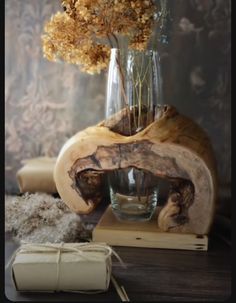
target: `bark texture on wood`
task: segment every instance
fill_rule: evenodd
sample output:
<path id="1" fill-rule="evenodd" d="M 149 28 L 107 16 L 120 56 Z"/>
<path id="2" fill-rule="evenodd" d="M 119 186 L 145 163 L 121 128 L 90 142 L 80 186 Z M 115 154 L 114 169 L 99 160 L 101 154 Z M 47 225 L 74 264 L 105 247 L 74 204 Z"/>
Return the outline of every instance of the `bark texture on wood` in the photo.
<path id="1" fill-rule="evenodd" d="M 216 192 L 216 166 L 213 151 L 208 137 L 200 127 L 190 119 L 178 113 L 173 107 L 163 106 L 157 110 L 155 121 L 147 127 L 135 135 L 119 134 L 113 130 L 119 131 L 117 124 L 122 125 L 127 119 L 125 111 L 121 112 L 115 117 L 100 123 L 96 126 L 90 127 L 78 133 L 66 142 L 58 157 L 54 173 L 54 177 L 58 192 L 70 208 L 78 213 L 90 213 L 103 198 L 103 190 L 105 182 L 106 173 L 118 169 L 133 167 L 144 170 L 156 176 L 169 179 L 172 185 L 167 201 L 161 210 L 158 217 L 158 225 L 163 231 L 203 234 L 208 233 L 214 215 Z"/>

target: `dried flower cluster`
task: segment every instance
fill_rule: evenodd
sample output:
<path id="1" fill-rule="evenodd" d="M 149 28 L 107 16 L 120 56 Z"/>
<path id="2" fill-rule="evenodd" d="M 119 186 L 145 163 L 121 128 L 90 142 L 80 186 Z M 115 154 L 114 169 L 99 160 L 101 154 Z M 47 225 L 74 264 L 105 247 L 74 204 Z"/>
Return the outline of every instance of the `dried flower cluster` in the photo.
<path id="1" fill-rule="evenodd" d="M 57 12 L 45 26 L 45 33 L 42 37 L 43 43 L 43 51 L 45 56 L 48 60 L 55 61 L 58 59 L 71 63 L 80 65 L 84 71 L 91 73 L 99 72 L 107 67 L 110 53 L 110 48 L 115 47 L 119 47 L 118 36 L 124 36 L 129 38 L 129 47 L 139 50 L 144 50 L 151 35 L 154 18 L 154 4 L 152 0 L 63 0 L 62 5 L 65 12 Z"/>
<path id="2" fill-rule="evenodd" d="M 43 193 L 39 193 L 31 194 L 27 193 L 21 196 L 5 196 L 5 230 L 12 233 L 14 240 L 41 243 L 50 242 L 54 243 L 67 242 L 77 242 L 81 240 L 85 240 L 91 237 L 91 228 L 82 223 L 80 216 L 71 211 L 60 198 L 55 198 L 50 195 Z"/>

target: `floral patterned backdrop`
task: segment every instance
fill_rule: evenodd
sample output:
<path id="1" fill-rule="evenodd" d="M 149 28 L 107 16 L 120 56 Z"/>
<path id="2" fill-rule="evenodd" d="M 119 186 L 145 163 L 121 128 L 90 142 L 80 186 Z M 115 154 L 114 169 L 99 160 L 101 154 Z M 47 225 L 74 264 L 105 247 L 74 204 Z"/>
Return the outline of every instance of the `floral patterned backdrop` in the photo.
<path id="1" fill-rule="evenodd" d="M 6 154 L 5 158 L 6 192 L 11 193 L 18 192 L 15 174 L 21 165 L 21 160 L 44 155 L 51 156 L 56 156 L 64 142 L 76 132 L 96 123 L 104 118 L 106 78 L 106 73 L 94 76 L 80 72 L 78 67 L 64 63 L 56 64 L 45 60 L 42 55 L 41 42 L 40 38 L 44 22 L 60 8 L 60 0 L 5 0 L 5 134 L 6 138 L 5 145 Z M 231 49 L 230 31 L 231 25 L 231 13 L 230 0 L 171 0 L 170 5 L 172 20 L 170 31 L 170 42 L 166 45 L 160 45 L 160 50 L 163 78 L 163 85 L 164 101 L 177 107 L 179 111 L 192 118 L 204 128 L 211 138 L 217 159 L 220 180 L 222 184 L 229 184 L 231 180 L 231 94 L 230 63 Z"/>

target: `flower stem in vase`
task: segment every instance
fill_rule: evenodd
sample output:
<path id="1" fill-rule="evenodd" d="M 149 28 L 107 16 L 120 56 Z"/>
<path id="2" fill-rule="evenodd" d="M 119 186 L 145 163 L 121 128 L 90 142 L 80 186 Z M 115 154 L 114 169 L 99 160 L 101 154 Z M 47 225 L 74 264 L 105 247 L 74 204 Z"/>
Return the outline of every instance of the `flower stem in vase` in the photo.
<path id="1" fill-rule="evenodd" d="M 154 57 L 158 54 L 150 50 L 142 52 L 128 49 L 125 56 L 120 49 L 113 49 L 111 53 L 111 64 L 109 69 L 107 101 L 107 107 L 108 119 L 112 115 L 112 121 L 116 121 L 112 130 L 124 136 L 132 136 L 141 131 L 154 121 L 154 111 L 159 100 L 156 88 L 159 84 L 155 83 L 160 79 L 155 75 L 159 75 L 158 71 L 155 71 L 157 59 Z M 109 177 L 111 203 L 113 211 L 119 220 L 146 221 L 150 219 L 155 210 L 157 203 L 159 179 L 152 174 L 139 169 L 139 165 L 142 161 L 137 155 L 137 162 L 125 169 L 119 168 L 116 174 L 111 173 Z M 131 142 L 128 148 L 130 153 L 134 155 L 138 152 L 138 146 L 135 142 Z M 122 157 L 122 146 L 120 149 L 120 157 Z"/>

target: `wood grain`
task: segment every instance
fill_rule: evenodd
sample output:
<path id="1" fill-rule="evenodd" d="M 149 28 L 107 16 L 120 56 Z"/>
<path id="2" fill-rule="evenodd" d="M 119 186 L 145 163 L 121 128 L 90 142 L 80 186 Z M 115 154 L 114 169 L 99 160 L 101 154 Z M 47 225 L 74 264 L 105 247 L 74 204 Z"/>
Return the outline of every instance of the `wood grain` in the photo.
<path id="1" fill-rule="evenodd" d="M 216 171 L 215 160 L 211 144 L 205 132 L 195 123 L 190 119 L 180 114 L 172 106 L 164 106 L 159 110 L 157 119 L 151 124 L 140 132 L 131 136 L 125 136 L 112 131 L 115 121 L 114 117 L 78 133 L 66 142 L 58 156 L 54 172 L 54 178 L 58 192 L 67 205 L 74 211 L 78 213 L 91 213 L 103 199 L 104 177 L 108 171 L 133 167 L 144 170 L 158 177 L 165 178 L 173 182 L 173 189 L 158 219 L 158 225 L 162 230 L 180 233 L 208 234 L 214 216 L 216 192 Z M 128 119 L 122 112 L 115 115 L 121 120 Z M 179 198 L 175 200 L 173 194 L 178 194 Z"/>

